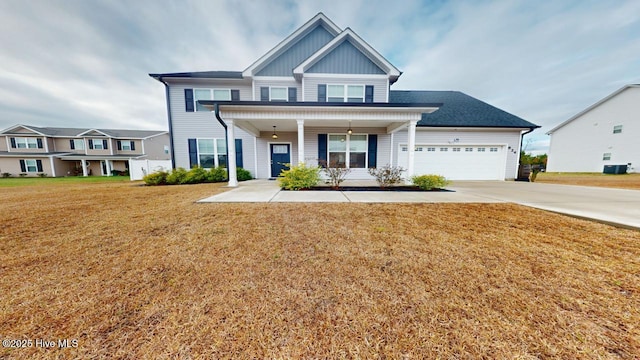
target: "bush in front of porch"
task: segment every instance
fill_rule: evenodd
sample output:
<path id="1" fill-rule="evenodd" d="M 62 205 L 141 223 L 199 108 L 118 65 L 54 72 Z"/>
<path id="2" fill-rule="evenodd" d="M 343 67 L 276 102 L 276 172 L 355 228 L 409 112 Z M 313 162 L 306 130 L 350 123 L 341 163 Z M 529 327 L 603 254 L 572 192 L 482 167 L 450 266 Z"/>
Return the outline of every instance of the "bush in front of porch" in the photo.
<path id="1" fill-rule="evenodd" d="M 308 189 L 316 185 L 321 180 L 320 175 L 320 167 L 318 166 L 312 167 L 308 166 L 304 163 L 301 163 L 295 166 L 291 166 L 291 164 L 285 164 L 290 169 L 282 171 L 278 180 L 280 187 L 287 190 L 295 190 Z"/>

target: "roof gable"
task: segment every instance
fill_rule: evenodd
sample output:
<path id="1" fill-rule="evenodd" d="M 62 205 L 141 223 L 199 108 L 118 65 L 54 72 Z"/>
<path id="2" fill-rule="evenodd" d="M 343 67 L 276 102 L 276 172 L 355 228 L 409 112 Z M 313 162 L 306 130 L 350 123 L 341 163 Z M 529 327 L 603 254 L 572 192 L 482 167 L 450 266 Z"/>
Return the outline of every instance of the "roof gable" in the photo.
<path id="1" fill-rule="evenodd" d="M 255 75 L 277 59 L 295 45 L 309 35 L 311 35 L 308 40 L 301 43 L 297 48 L 307 50 L 325 39 L 327 34 L 333 37 L 340 33 L 341 29 L 322 13 L 319 13 L 291 34 L 272 49 L 243 71 L 243 77 L 251 77 Z M 295 62 L 300 55 L 290 52 L 280 60 L 285 64 L 291 63 Z M 283 73 L 279 66 L 275 68 L 267 70 L 263 75 L 267 73 Z M 306 56 L 297 61 L 303 61 Z M 292 64 L 292 68 L 298 64 Z M 285 75 L 290 77 L 290 74 Z"/>
<path id="2" fill-rule="evenodd" d="M 2 131 L 3 134 L 15 134 L 36 135 L 45 135 L 45 134 L 37 130 L 40 130 L 39 129 L 32 127 L 28 127 L 24 125 L 15 125 Z"/>
<path id="3" fill-rule="evenodd" d="M 340 51 L 331 56 L 344 42 L 348 41 L 353 48 L 358 51 L 360 55 L 365 57 L 386 74 L 389 75 L 392 84 L 402 73 L 393 65 L 361 38 L 351 29 L 347 28 L 341 33 L 294 69 L 294 76 L 299 77 L 324 59 L 329 56 L 329 60 L 339 57 L 345 53 L 351 51 L 349 47 L 342 47 Z M 327 62 L 329 65 L 331 62 Z"/>
<path id="4" fill-rule="evenodd" d="M 621 93 L 629 88 L 640 88 L 640 84 L 628 84 L 617 90 L 611 94 L 592 105 L 565 121 L 561 123 L 547 132 L 546 134 L 549 135 L 573 121 L 599 106 Z"/>
<path id="5" fill-rule="evenodd" d="M 306 71 L 308 73 L 320 73 L 343 74 L 386 74 L 386 72 L 373 62 L 352 44 L 349 40 L 343 42 L 332 50 L 319 60 Z"/>
<path id="6" fill-rule="evenodd" d="M 109 135 L 99 130 L 95 129 L 90 129 L 86 131 L 79 134 L 77 135 L 80 136 L 91 136 L 104 137 L 108 137 Z"/>
<path id="7" fill-rule="evenodd" d="M 266 63 L 255 75 L 258 76 L 293 76 L 293 69 L 327 43 L 333 39 L 335 35 L 333 35 L 320 24 L 318 25 L 292 45 L 282 53 Z"/>

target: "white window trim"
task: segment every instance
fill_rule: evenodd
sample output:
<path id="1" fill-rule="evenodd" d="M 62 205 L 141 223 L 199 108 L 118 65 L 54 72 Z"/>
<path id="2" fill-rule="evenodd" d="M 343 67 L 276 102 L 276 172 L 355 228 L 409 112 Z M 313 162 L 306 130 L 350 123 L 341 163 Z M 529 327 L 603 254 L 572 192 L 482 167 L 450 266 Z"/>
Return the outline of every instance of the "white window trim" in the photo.
<path id="1" fill-rule="evenodd" d="M 325 101 L 329 103 L 329 86 L 343 86 L 343 102 L 348 102 L 348 86 L 358 86 L 362 87 L 362 100 L 363 104 L 365 102 L 366 92 L 366 85 L 362 84 L 346 84 L 328 83 L 330 84 L 326 84 L 326 96 Z"/>
<path id="2" fill-rule="evenodd" d="M 367 144 L 365 152 L 365 165 L 363 169 L 368 169 L 368 140 L 369 142 L 368 134 L 356 133 L 351 134 L 337 133 L 329 133 L 327 136 L 327 165 L 329 165 L 330 159 L 330 153 L 331 153 L 329 144 L 331 135 L 343 136 L 347 136 L 345 141 L 346 145 L 345 156 L 345 168 L 350 168 L 350 140 L 351 136 L 358 135 L 364 135 L 366 144 Z M 362 168 L 353 168 L 356 169 L 360 169 Z"/>
<path id="3" fill-rule="evenodd" d="M 105 150 L 103 144 L 103 139 L 96 139 L 92 138 L 93 148 L 92 150 Z M 100 148 L 96 148 L 96 144 L 99 144 Z"/>
<path id="4" fill-rule="evenodd" d="M 74 145 L 74 150 L 85 150 L 85 143 L 84 139 L 70 139 L 73 141 Z"/>
<path id="5" fill-rule="evenodd" d="M 134 151 L 132 150 L 131 149 L 131 145 L 133 141 L 122 141 L 121 139 L 121 151 Z M 128 148 L 129 149 L 125 149 L 125 144 L 127 144 Z"/>
<path id="6" fill-rule="evenodd" d="M 25 169 L 27 173 L 29 173 L 38 172 L 37 167 L 37 161 L 34 159 L 25 159 Z M 31 172 L 29 169 L 30 166 L 34 168 L 33 172 L 32 170 Z M 33 165 L 29 165 L 29 164 L 31 161 Z"/>
<path id="7" fill-rule="evenodd" d="M 15 137 L 16 148 L 25 149 L 37 149 L 38 147 L 37 138 L 27 137 Z M 19 147 L 20 143 L 24 145 L 24 147 Z M 30 145 L 35 145 L 32 147 L 28 146 Z"/>
<path id="8" fill-rule="evenodd" d="M 228 150 L 224 153 L 218 153 L 218 141 L 225 142 L 225 138 L 196 138 L 196 150 L 198 162 L 198 166 L 202 166 L 200 160 L 200 155 L 214 155 L 214 167 L 216 168 L 220 166 L 218 156 L 221 155 L 227 155 L 227 163 L 228 161 Z M 199 142 L 200 140 L 213 140 L 213 153 L 200 153 Z M 210 169 L 209 167 L 204 169 Z"/>
<path id="9" fill-rule="evenodd" d="M 197 101 L 202 99 L 197 99 L 195 93 L 196 95 L 196 91 L 200 91 L 207 90 L 209 91 L 210 95 L 208 100 L 217 100 L 214 96 L 214 91 L 227 91 L 229 96 L 228 96 L 230 101 L 231 97 L 231 89 L 229 88 L 193 88 L 193 95 L 194 109 L 196 112 L 200 111 L 204 111 L 202 110 L 198 110 L 197 107 Z"/>
<path id="10" fill-rule="evenodd" d="M 288 102 L 289 98 L 288 94 L 288 90 L 289 88 L 285 86 L 270 86 L 269 89 L 269 101 L 279 101 Z M 285 97 L 281 99 L 279 98 L 273 98 L 272 93 L 272 89 L 284 89 L 285 91 Z"/>

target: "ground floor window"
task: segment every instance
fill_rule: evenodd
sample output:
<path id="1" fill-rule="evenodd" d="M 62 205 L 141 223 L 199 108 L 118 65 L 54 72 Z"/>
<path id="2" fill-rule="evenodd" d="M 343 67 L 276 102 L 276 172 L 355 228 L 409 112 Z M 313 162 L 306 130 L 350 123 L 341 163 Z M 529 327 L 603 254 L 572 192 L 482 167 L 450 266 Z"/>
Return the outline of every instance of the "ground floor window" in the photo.
<path id="1" fill-rule="evenodd" d="M 347 167 L 347 163 L 349 168 L 367 168 L 367 152 L 368 148 L 367 135 L 357 134 L 347 135 L 349 134 L 337 134 L 335 135 L 329 135 L 328 157 L 330 166 L 341 167 Z"/>
<path id="2" fill-rule="evenodd" d="M 25 160 L 26 170 L 28 172 L 38 172 L 37 168 L 37 164 L 36 160 L 31 160 L 27 159 L 29 160 Z"/>
<path id="3" fill-rule="evenodd" d="M 204 168 L 210 168 L 222 166 L 223 167 L 227 167 L 227 155 L 225 139 L 198 139 L 198 165 Z"/>
<path id="4" fill-rule="evenodd" d="M 34 173 L 43 172 L 42 162 L 41 160 L 29 159 L 19 160 L 21 171 L 24 173 Z"/>

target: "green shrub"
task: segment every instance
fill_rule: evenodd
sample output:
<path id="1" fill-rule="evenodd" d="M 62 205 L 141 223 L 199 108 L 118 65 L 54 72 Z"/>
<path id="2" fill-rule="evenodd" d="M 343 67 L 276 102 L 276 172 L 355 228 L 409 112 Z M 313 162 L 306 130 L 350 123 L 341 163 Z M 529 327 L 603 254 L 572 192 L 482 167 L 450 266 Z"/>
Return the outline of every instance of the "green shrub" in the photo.
<path id="1" fill-rule="evenodd" d="M 46 173 L 38 173 L 38 176 L 42 178 L 45 178 L 49 175 Z"/>
<path id="2" fill-rule="evenodd" d="M 215 168 L 211 168 L 207 174 L 207 182 L 222 182 L 226 180 L 227 178 L 227 172 L 225 168 L 223 167 L 219 167 Z"/>
<path id="3" fill-rule="evenodd" d="M 188 171 L 183 168 L 179 168 L 173 169 L 171 173 L 167 175 L 166 180 L 166 184 L 171 185 L 184 184 L 186 180 L 188 172 Z"/>
<path id="4" fill-rule="evenodd" d="M 285 164 L 290 167 L 290 169 L 282 171 L 278 180 L 280 187 L 289 190 L 295 190 L 306 189 L 315 186 L 320 180 L 320 166 L 312 167 L 308 167 L 303 162 L 298 165 L 293 167 L 289 164 Z"/>
<path id="5" fill-rule="evenodd" d="M 369 168 L 368 171 L 370 175 L 374 176 L 375 180 L 376 180 L 380 187 L 387 187 L 402 182 L 402 173 L 406 170 L 399 166 L 392 166 L 388 164 L 381 167 L 375 168 Z"/>
<path id="6" fill-rule="evenodd" d="M 423 190 L 442 189 L 447 186 L 450 182 L 443 176 L 432 174 L 424 175 L 415 176 L 411 177 L 412 183 L 418 187 Z"/>
<path id="7" fill-rule="evenodd" d="M 143 179 L 146 185 L 153 186 L 162 185 L 166 185 L 167 175 L 168 177 L 169 173 L 165 171 L 158 171 L 160 172 L 155 172 L 144 176 Z"/>
<path id="8" fill-rule="evenodd" d="M 7 178 L 11 177 L 12 174 L 7 172 L 4 172 L 1 174 L 3 178 Z"/>
<path id="9" fill-rule="evenodd" d="M 199 166 L 197 166 L 189 170 L 185 177 L 184 182 L 184 183 L 189 184 L 195 184 L 207 182 L 208 174 L 208 172 L 203 168 Z"/>
<path id="10" fill-rule="evenodd" d="M 252 175 L 251 174 L 248 170 L 241 168 L 237 168 L 237 180 L 239 181 L 243 181 L 250 180 L 252 179 Z"/>

